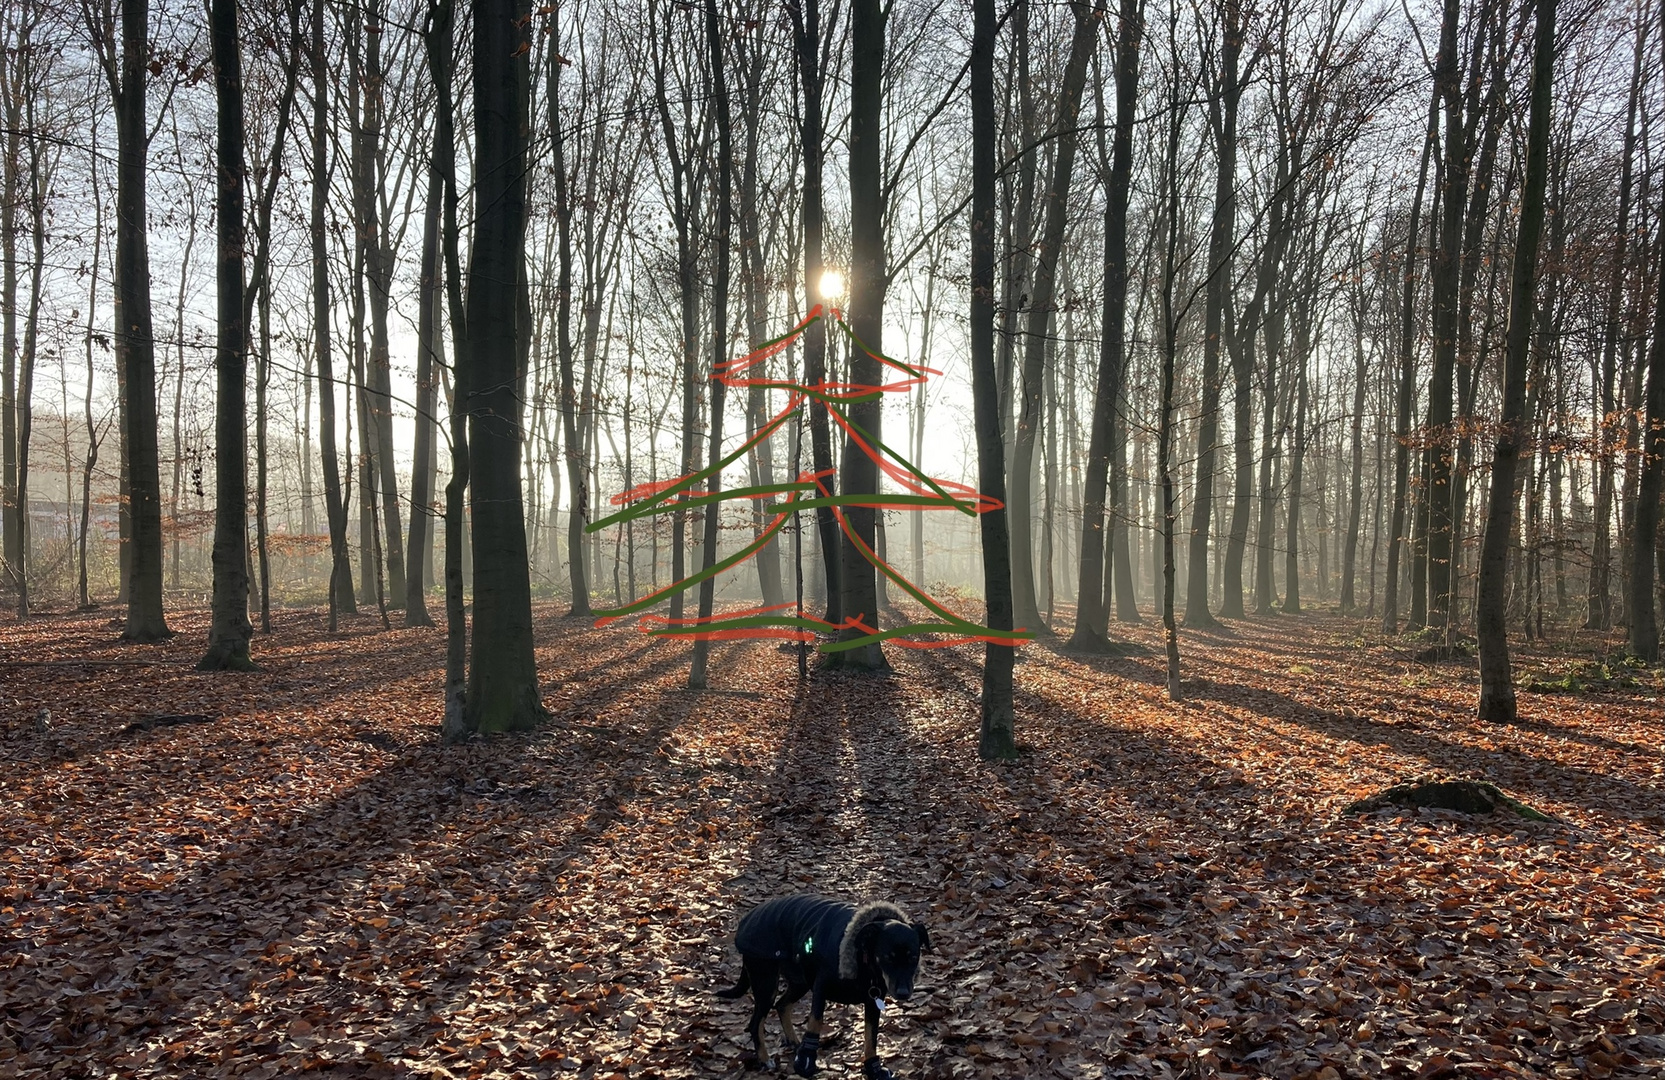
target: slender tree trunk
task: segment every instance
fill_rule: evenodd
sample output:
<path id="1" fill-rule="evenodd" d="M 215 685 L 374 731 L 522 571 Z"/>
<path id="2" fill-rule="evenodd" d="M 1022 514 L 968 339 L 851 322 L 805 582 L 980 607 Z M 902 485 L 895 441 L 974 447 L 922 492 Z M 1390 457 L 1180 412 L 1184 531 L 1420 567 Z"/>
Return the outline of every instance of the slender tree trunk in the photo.
<path id="1" fill-rule="evenodd" d="M 1123 441 L 1117 437 L 1116 423 L 1126 368 L 1124 329 L 1127 285 L 1127 214 L 1132 167 L 1132 134 L 1137 93 L 1139 47 L 1142 30 L 1141 0 L 1121 0 L 1115 62 L 1116 117 L 1112 153 L 1105 152 L 1101 92 L 1099 137 L 1101 166 L 1107 159 L 1103 264 L 1104 293 L 1099 357 L 1083 494 L 1083 519 L 1079 562 L 1077 618 L 1069 647 L 1096 652 L 1107 648 L 1109 584 L 1114 578 L 1114 558 L 1106 560 L 1106 553 L 1120 550 L 1120 561 L 1126 562 L 1125 528 L 1120 522 L 1125 486 L 1119 467 L 1108 525 L 1113 544 L 1106 549 L 1106 489 L 1113 456 L 1119 465 L 1125 451 Z M 1126 587 L 1117 594 L 1128 601 Z"/>
<path id="2" fill-rule="evenodd" d="M 5 55 L 0 61 L 0 90 L 4 95 L 5 132 L 4 139 L 3 183 L 0 187 L 0 413 L 0 533 L 3 537 L 4 580 L 18 591 L 20 617 L 26 616 L 25 515 L 19 489 L 18 310 L 18 210 L 22 202 L 21 190 L 25 181 L 21 150 L 25 124 L 23 116 L 28 48 L 28 24 L 26 15 L 21 25 L 8 28 Z"/>
<path id="3" fill-rule="evenodd" d="M 210 23 L 218 118 L 216 147 L 218 180 L 216 269 L 218 330 L 215 361 L 216 370 L 215 525 L 212 553 L 213 595 L 208 650 L 198 665 L 199 670 L 253 670 L 248 648 L 253 631 L 248 615 L 249 583 L 247 551 L 246 388 L 248 335 L 245 308 L 244 243 L 244 111 L 237 0 L 211 0 Z"/>
<path id="4" fill-rule="evenodd" d="M 885 18 L 879 0 L 853 0 L 851 24 L 851 118 L 849 152 L 852 245 L 849 324 L 853 337 L 847 382 L 856 385 L 881 385 L 882 367 L 875 357 L 883 352 L 883 314 L 887 279 L 882 188 L 882 73 L 885 57 Z M 840 581 L 845 628 L 839 636 L 845 641 L 880 630 L 876 564 L 876 507 L 848 502 L 841 507 L 844 537 Z M 852 433 L 846 433 L 840 473 L 842 495 L 876 495 L 881 487 L 878 463 L 866 454 Z M 882 394 L 845 404 L 846 418 L 877 453 L 882 436 Z M 832 653 L 838 667 L 857 670 L 888 670 L 889 665 L 877 641 Z"/>
<path id="5" fill-rule="evenodd" d="M 565 460 L 570 501 L 568 524 L 569 583 L 572 595 L 571 616 L 588 616 L 591 612 L 588 578 L 583 547 L 589 488 L 585 471 L 585 456 L 578 426 L 579 401 L 575 384 L 574 351 L 571 329 L 572 287 L 572 203 L 560 111 L 563 100 L 561 89 L 563 59 L 560 55 L 559 14 L 551 18 L 552 35 L 548 46 L 547 93 L 549 134 L 556 176 L 556 214 L 558 257 L 556 308 L 558 366 L 560 374 L 560 410 L 565 446 Z"/>
<path id="6" fill-rule="evenodd" d="M 1161 502 L 1162 582 L 1161 590 L 1165 648 L 1167 693 L 1170 702 L 1182 699 L 1175 605 L 1176 576 L 1174 531 L 1176 522 L 1175 489 L 1171 457 L 1173 438 L 1173 406 L 1178 329 L 1182 312 L 1175 308 L 1175 295 L 1180 231 L 1182 227 L 1179 149 L 1186 110 L 1183 100 L 1178 69 L 1171 74 L 1165 176 L 1165 228 L 1161 302 L 1163 327 L 1156 463 Z M 1173 55 L 1177 56 L 1177 9 L 1169 16 L 1169 40 Z"/>
<path id="7" fill-rule="evenodd" d="M 748 32 L 743 39 L 743 106 L 741 112 L 746 149 L 739 187 L 739 227 L 748 347 L 754 350 L 769 339 L 768 302 L 771 289 L 762 239 L 758 201 L 760 129 L 765 121 L 763 97 L 767 46 L 762 37 L 763 29 L 760 21 L 756 30 Z M 760 549 L 754 558 L 763 605 L 774 606 L 785 602 L 780 565 L 780 547 L 778 534 Z M 748 441 L 770 420 L 769 392 L 760 382 L 748 388 L 745 408 Z M 774 484 L 774 437 L 760 441 L 751 455 L 752 483 L 758 486 Z M 754 501 L 753 536 L 760 535 L 768 525 L 761 499 Z M 930 314 L 927 309 L 925 316 L 928 331 Z"/>
<path id="8" fill-rule="evenodd" d="M 728 361 L 728 297 L 730 282 L 730 244 L 733 221 L 733 159 L 732 130 L 723 33 L 716 0 L 704 0 L 704 20 L 711 75 L 711 107 L 715 112 L 718 157 L 716 191 L 717 208 L 715 264 L 713 274 L 711 330 L 711 371 Z M 712 618 L 715 590 L 714 569 L 719 557 L 721 503 L 714 503 L 706 507 L 702 573 L 708 575 L 699 583 L 698 616 L 702 622 Z M 722 439 L 726 385 L 721 379 L 709 379 L 711 411 L 707 468 L 712 472 L 704 488 L 713 495 L 721 490 Z M 701 637 L 694 642 L 688 685 L 690 689 L 706 689 L 709 642 Z"/>
<path id="9" fill-rule="evenodd" d="M 1525 180 L 1512 278 L 1504 375 L 1503 405 L 1493 459 L 1491 487 L 1477 594 L 1476 620 L 1481 680 L 1478 714 L 1482 721 L 1512 723 L 1517 717 L 1505 626 L 1505 596 L 1507 555 L 1513 523 L 1516 462 L 1526 433 L 1523 429 L 1528 357 L 1533 316 L 1537 253 L 1544 219 L 1554 48 L 1555 0 L 1538 0 Z"/>
<path id="10" fill-rule="evenodd" d="M 1431 286 L 1434 350 L 1425 436 L 1429 482 L 1424 494 L 1429 510 L 1427 545 L 1428 626 L 1448 634 L 1452 585 L 1453 525 L 1452 486 L 1452 408 L 1458 329 L 1461 248 L 1465 206 L 1469 183 L 1470 137 L 1464 122 L 1462 87 L 1463 67 L 1457 51 L 1461 0 L 1445 0 L 1440 49 L 1434 81 L 1445 110 L 1445 145 L 1440 161 L 1441 226 L 1439 243 L 1434 247 Z"/>
<path id="11" fill-rule="evenodd" d="M 997 220 L 995 201 L 996 170 L 993 60 L 996 34 L 995 0 L 972 0 L 973 21 L 970 69 L 972 124 L 971 291 L 970 306 L 971 359 L 980 492 L 997 502 L 997 508 L 980 515 L 984 593 L 989 628 L 1007 632 L 1013 628 L 1011 581 L 1005 500 L 1005 477 L 994 354 L 995 247 Z M 979 752 L 983 759 L 1011 759 L 1017 757 L 1013 701 L 1013 646 L 989 642 L 985 644 Z"/>
<path id="12" fill-rule="evenodd" d="M 262 281 L 259 285 L 259 351 L 256 370 L 255 432 L 256 454 L 256 554 L 259 584 L 260 632 L 271 634 L 270 595 L 271 578 L 268 545 L 268 482 L 269 478 L 267 405 L 271 366 L 270 299 L 269 283 Z"/>
<path id="13" fill-rule="evenodd" d="M 1361 542 L 1363 439 L 1363 415 L 1368 372 L 1366 352 L 1364 346 L 1366 299 L 1361 284 L 1355 288 L 1354 305 L 1354 351 L 1355 365 L 1351 420 L 1352 463 L 1350 476 L 1348 522 L 1343 538 L 1341 594 L 1339 607 L 1343 614 L 1352 614 L 1356 609 L 1356 554 Z M 1361 243 L 1359 263 L 1363 264 Z"/>
<path id="14" fill-rule="evenodd" d="M 320 429 L 319 436 L 331 554 L 329 626 L 332 632 L 338 627 L 338 613 L 357 613 L 347 534 L 348 508 L 344 497 L 336 439 L 336 385 L 333 374 L 332 329 L 331 314 L 333 307 L 328 271 L 327 237 L 325 217 L 330 180 L 328 89 L 331 77 L 322 33 L 327 0 L 314 0 L 311 16 L 310 64 L 312 80 L 312 187 L 310 229 L 312 247 L 313 331 L 319 392 Z"/>
<path id="15" fill-rule="evenodd" d="M 454 0 L 433 0 L 423 31 L 428 70 L 436 91 L 434 147 L 430 166 L 442 186 L 442 257 L 444 261 L 445 296 L 450 317 L 453 372 L 448 420 L 451 450 L 449 476 L 445 494 L 444 586 L 447 638 L 446 667 L 441 735 L 448 744 L 466 739 L 470 729 L 466 712 L 468 632 L 464 593 L 466 540 L 464 502 L 471 472 L 466 405 L 468 399 L 471 339 L 463 294 L 463 276 L 459 251 L 459 192 L 455 173 L 454 102 L 451 79 L 454 65 Z"/>
<path id="16" fill-rule="evenodd" d="M 371 494 L 379 489 L 385 532 L 386 601 L 392 608 L 404 608 L 406 590 L 401 517 L 392 428 L 390 354 L 388 320 L 394 263 L 377 201 L 387 179 L 381 171 L 385 80 L 381 51 L 386 26 L 380 0 L 367 0 L 362 12 L 363 58 L 354 175 L 355 215 L 362 266 L 362 283 L 368 293 L 369 351 L 361 391 L 367 401 L 362 440 L 368 448 L 361 503 L 368 522 L 376 510 Z M 378 576 L 385 560 L 377 560 Z"/>
<path id="17" fill-rule="evenodd" d="M 441 346 L 439 316 L 441 263 L 439 233 L 444 181 L 437 167 L 430 161 L 418 291 L 418 316 L 414 451 L 411 488 L 412 504 L 406 561 L 405 626 L 434 626 L 426 607 L 427 576 L 430 560 L 435 447 L 437 362 Z"/>
<path id="18" fill-rule="evenodd" d="M 1225 307 L 1232 280 L 1230 266 L 1235 226 L 1237 167 L 1236 151 L 1238 106 L 1241 89 L 1237 70 L 1243 38 L 1240 0 L 1227 0 L 1223 5 L 1223 34 L 1220 75 L 1209 102 L 1210 125 L 1214 135 L 1217 163 L 1213 217 L 1208 254 L 1201 412 L 1198 424 L 1196 481 L 1190 537 L 1185 622 L 1188 628 L 1217 625 L 1208 608 L 1208 559 L 1221 389 L 1220 363 Z"/>
<path id="19" fill-rule="evenodd" d="M 830 42 L 836 38 L 836 4 L 826 27 L 821 26 L 820 0 L 791 0 L 786 7 L 793 21 L 796 64 L 801 92 L 799 122 L 804 174 L 802 196 L 804 283 L 806 303 L 812 306 L 828 299 L 822 295 L 824 224 L 823 186 L 824 140 L 823 97 Z M 825 506 L 816 509 L 817 544 L 826 581 L 826 620 L 836 626 L 843 621 L 839 533 L 833 507 Z M 811 467 L 828 494 L 836 493 L 829 414 L 824 402 L 810 402 Z M 817 387 L 827 380 L 827 323 L 819 320 L 807 327 L 804 336 L 805 384 Z"/>
<path id="20" fill-rule="evenodd" d="M 1390 521 L 1384 591 L 1382 629 L 1388 635 L 1399 631 L 1399 603 L 1400 561 L 1409 503 L 1409 477 L 1410 429 L 1415 400 L 1416 359 L 1414 348 L 1417 246 L 1431 154 L 1436 145 L 1439 95 L 1437 88 L 1431 99 L 1415 194 L 1411 205 L 1402 270 L 1403 280 L 1399 345 L 1399 375 L 1396 408 L 1394 463 L 1394 492 Z"/>
<path id="21" fill-rule="evenodd" d="M 1058 135 L 1053 174 L 1044 198 L 1044 227 L 1034 264 L 1035 276 L 1028 310 L 1021 384 L 1022 393 L 1011 474 L 1014 616 L 1019 625 L 1039 632 L 1049 632 L 1037 606 L 1032 519 L 1032 478 L 1035 468 L 1036 438 L 1043 398 L 1048 326 L 1054 318 L 1057 273 L 1067 219 L 1067 203 L 1078 143 L 1077 127 L 1088 62 L 1098 31 L 1103 9 L 1091 7 L 1083 0 L 1071 0 L 1074 23 L 1070 54 L 1064 73 L 1054 128 Z"/>
<path id="22" fill-rule="evenodd" d="M 1601 362 L 1601 420 L 1598 430 L 1598 481 L 1595 505 L 1595 533 L 1588 593 L 1587 628 L 1606 631 L 1612 624 L 1611 579 L 1611 526 L 1617 434 L 1622 423 L 1616 399 L 1617 354 L 1622 333 L 1620 316 L 1623 286 L 1629 270 L 1628 248 L 1638 105 L 1642 85 L 1645 33 L 1638 27 L 1628 96 L 1618 199 L 1618 217 L 1607 296 Z"/>
<path id="23" fill-rule="evenodd" d="M 172 636 L 163 616 L 162 536 L 157 438 L 155 375 L 145 194 L 148 141 L 145 90 L 149 52 L 148 3 L 144 0 L 122 0 L 120 80 L 111 62 L 109 82 L 115 100 L 118 144 L 114 322 L 116 356 L 120 386 L 126 505 L 130 524 L 125 551 L 127 616 L 123 640 L 155 642 Z"/>
<path id="24" fill-rule="evenodd" d="M 1301 613 L 1299 552 L 1303 470 L 1306 447 L 1306 416 L 1308 408 L 1308 379 L 1309 355 L 1312 337 L 1310 308 L 1315 301 L 1311 294 L 1317 286 L 1313 284 L 1299 303 L 1299 326 L 1296 336 L 1296 361 L 1299 366 L 1295 374 L 1295 411 L 1288 486 L 1285 561 L 1286 590 L 1281 609 L 1284 614 Z"/>

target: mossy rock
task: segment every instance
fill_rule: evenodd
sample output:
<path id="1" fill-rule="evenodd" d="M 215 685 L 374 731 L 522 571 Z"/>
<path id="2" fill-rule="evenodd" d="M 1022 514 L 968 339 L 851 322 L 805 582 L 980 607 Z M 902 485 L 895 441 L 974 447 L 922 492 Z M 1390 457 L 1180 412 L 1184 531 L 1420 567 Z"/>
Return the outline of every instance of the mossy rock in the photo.
<path id="1" fill-rule="evenodd" d="M 1396 785 L 1367 798 L 1348 804 L 1344 813 L 1365 813 L 1391 805 L 1404 807 L 1441 809 L 1472 815 L 1491 814 L 1503 811 L 1525 819 L 1537 821 L 1553 821 L 1557 820 L 1507 795 L 1490 782 L 1448 778 L 1424 778 Z"/>

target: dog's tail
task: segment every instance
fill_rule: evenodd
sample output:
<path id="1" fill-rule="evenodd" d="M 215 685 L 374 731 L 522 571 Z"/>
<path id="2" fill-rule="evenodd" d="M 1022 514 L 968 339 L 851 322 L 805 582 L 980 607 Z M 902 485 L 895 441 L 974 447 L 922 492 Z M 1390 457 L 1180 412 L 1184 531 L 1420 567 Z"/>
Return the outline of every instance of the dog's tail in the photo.
<path id="1" fill-rule="evenodd" d="M 751 981 L 749 972 L 743 967 L 738 983 L 732 987 L 715 991 L 716 996 L 729 1000 L 737 999 L 745 995 L 751 989 Z"/>

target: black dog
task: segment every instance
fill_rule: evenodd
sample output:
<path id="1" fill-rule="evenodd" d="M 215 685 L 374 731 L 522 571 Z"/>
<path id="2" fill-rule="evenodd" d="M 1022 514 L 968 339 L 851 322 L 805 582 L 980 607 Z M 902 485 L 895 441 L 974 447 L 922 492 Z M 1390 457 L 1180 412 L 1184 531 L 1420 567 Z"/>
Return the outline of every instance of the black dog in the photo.
<path id="1" fill-rule="evenodd" d="M 772 1006 L 780 1018 L 784 1050 L 795 1050 L 793 1065 L 799 1077 L 814 1075 L 824 1012 L 827 1002 L 865 1005 L 864 1076 L 869 1080 L 891 1080 L 892 1075 L 877 1058 L 877 1026 L 887 996 L 902 1002 L 911 997 L 920 954 L 933 951 L 925 926 L 910 921 L 899 907 L 887 901 L 871 901 L 859 907 L 806 893 L 770 900 L 744 915 L 738 926 L 734 944 L 742 958 L 743 970 L 737 986 L 717 992 L 720 997 L 736 1000 L 750 990 L 755 1005 L 748 1029 L 752 1038 L 756 1066 L 770 1066 L 762 1047 L 762 1022 Z M 811 1012 L 802 1041 L 795 1037 L 790 1007 L 807 992 L 811 994 Z M 784 978 L 786 988 L 776 997 L 777 984 Z"/>

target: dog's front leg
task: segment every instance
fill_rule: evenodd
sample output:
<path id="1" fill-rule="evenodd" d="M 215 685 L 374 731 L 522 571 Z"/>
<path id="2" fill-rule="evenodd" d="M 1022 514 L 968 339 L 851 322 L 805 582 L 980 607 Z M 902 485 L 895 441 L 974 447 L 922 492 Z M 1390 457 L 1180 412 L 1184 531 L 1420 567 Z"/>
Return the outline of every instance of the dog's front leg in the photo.
<path id="1" fill-rule="evenodd" d="M 794 1070 L 800 1077 L 812 1077 L 818 1069 L 816 1061 L 826 1000 L 823 980 L 817 979 L 812 988 L 810 1015 L 806 1023 L 806 1031 L 799 1043 L 794 1059 Z"/>
<path id="2" fill-rule="evenodd" d="M 865 1080 L 894 1080 L 892 1073 L 882 1065 L 877 1055 L 877 1038 L 880 1015 L 880 1011 L 875 1001 L 868 1001 L 865 1006 L 864 1021 L 864 1040 L 862 1073 Z"/>

